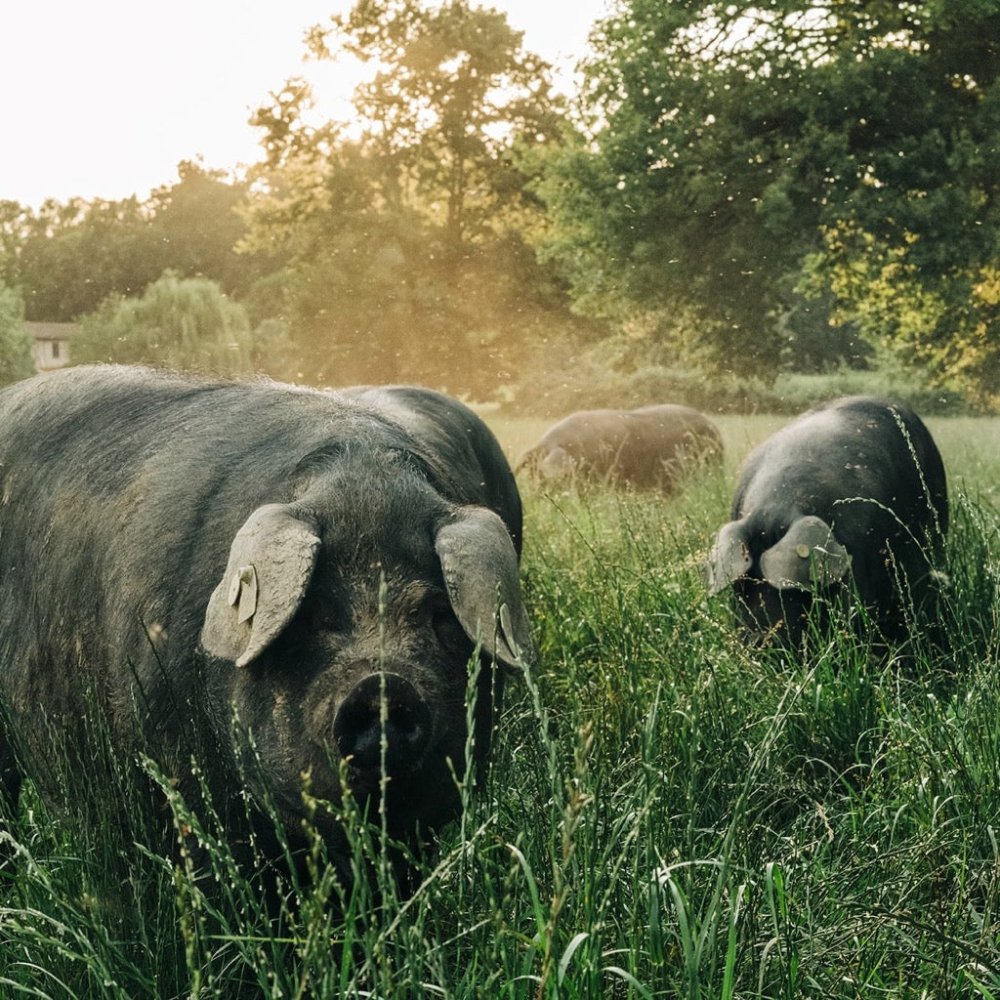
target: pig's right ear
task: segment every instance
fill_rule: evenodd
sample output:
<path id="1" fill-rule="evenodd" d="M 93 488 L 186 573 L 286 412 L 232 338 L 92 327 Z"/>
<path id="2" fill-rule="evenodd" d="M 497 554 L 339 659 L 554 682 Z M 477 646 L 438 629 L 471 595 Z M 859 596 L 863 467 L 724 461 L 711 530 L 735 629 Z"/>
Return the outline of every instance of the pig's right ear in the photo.
<path id="1" fill-rule="evenodd" d="M 466 507 L 437 530 L 435 543 L 452 609 L 466 634 L 474 642 L 481 642 L 483 650 L 506 667 L 521 667 L 532 662 L 535 654 L 526 612 L 522 602 L 518 573 L 518 559 L 509 533 L 503 521 L 493 511 L 478 507 Z"/>
<path id="2" fill-rule="evenodd" d="M 239 530 L 233 541 L 225 573 L 210 597 L 201 636 L 201 647 L 210 655 L 235 662 L 237 666 L 247 666 L 281 633 L 301 605 L 315 566 L 321 542 L 310 526 L 287 505 L 270 503 L 255 510 Z"/>
<path id="3" fill-rule="evenodd" d="M 722 527 L 703 567 L 703 578 L 710 594 L 715 595 L 745 575 L 753 565 L 746 536 L 746 525 L 741 521 L 732 521 Z"/>
<path id="4" fill-rule="evenodd" d="M 763 579 L 779 590 L 792 589 L 811 590 L 814 584 L 829 585 L 841 580 L 846 576 L 851 565 L 851 557 L 848 551 L 834 536 L 832 527 L 817 516 L 808 515 L 797 518 L 779 541 L 760 555 L 760 568 Z"/>

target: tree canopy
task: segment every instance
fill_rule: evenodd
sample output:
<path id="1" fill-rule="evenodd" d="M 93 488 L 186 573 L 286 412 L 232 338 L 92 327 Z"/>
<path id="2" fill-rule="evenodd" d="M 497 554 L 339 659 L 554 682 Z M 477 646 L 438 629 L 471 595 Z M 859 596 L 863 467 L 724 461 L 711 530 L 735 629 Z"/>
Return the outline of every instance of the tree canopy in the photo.
<path id="1" fill-rule="evenodd" d="M 28 319 L 47 321 L 72 321 L 97 308 L 108 295 L 138 296 L 168 269 L 184 276 L 208 275 L 230 293 L 245 294 L 263 271 L 256 258 L 237 254 L 235 247 L 247 228 L 240 211 L 247 199 L 246 185 L 228 181 L 221 171 L 210 170 L 191 160 L 178 164 L 178 181 L 158 188 L 144 202 L 135 197 L 118 200 L 72 198 L 64 204 L 51 199 L 34 211 L 11 201 L 0 202 L 0 279 L 21 289 Z"/>
<path id="2" fill-rule="evenodd" d="M 144 200 L 47 202 L 37 212 L 0 200 L 0 281 L 19 290 L 30 319 L 71 320 L 143 295 L 168 270 L 178 279 L 205 276 L 244 307 L 275 372 L 318 384 L 405 380 L 491 397 L 522 381 L 531 356 L 576 357 L 582 344 L 626 374 L 646 366 L 767 378 L 777 373 L 905 362 L 988 400 L 1000 398 L 1000 0 L 677 0 L 617 0 L 595 28 L 574 101 L 554 93 L 549 69 L 501 13 L 466 0 L 357 0 L 350 9 L 307 32 L 307 51 L 319 61 L 357 55 L 371 67 L 345 120 L 324 120 L 303 80 L 287 80 L 251 118 L 261 135 L 262 158 L 239 180 L 186 160 L 176 179 Z"/>
<path id="3" fill-rule="evenodd" d="M 347 51 L 379 67 L 371 81 L 360 85 L 353 101 L 363 123 L 365 146 L 383 163 L 383 191 L 390 203 L 414 203 L 439 227 L 444 250 L 452 256 L 502 225 L 503 209 L 522 192 L 510 153 L 516 141 L 550 140 L 557 132 L 559 103 L 550 90 L 547 64 L 522 48 L 522 33 L 511 28 L 504 13 L 454 0 L 437 7 L 426 7 L 411 0 L 379 0 L 355 5 L 348 14 L 333 18 L 330 30 L 314 29 L 309 38 L 313 52 L 321 58 L 330 56 L 330 39 Z"/>
<path id="4" fill-rule="evenodd" d="M 526 234 L 540 216 L 540 205 L 529 190 L 516 153 L 521 146 L 549 143 L 558 135 L 561 105 L 550 89 L 546 64 L 523 49 L 521 37 L 500 13 L 457 0 L 432 8 L 407 0 L 373 0 L 311 31 L 308 42 L 314 57 L 327 60 L 346 50 L 372 62 L 376 72 L 355 93 L 356 121 L 315 123 L 310 116 L 312 94 L 301 81 L 291 81 L 255 114 L 266 156 L 254 175 L 262 192 L 250 208 L 251 229 L 243 246 L 280 248 L 287 262 L 277 307 L 287 316 L 302 357 L 302 367 L 320 381 L 408 378 L 487 394 L 512 378 L 517 358 L 534 332 L 573 323 L 562 287 L 552 272 L 539 265 Z"/>
<path id="5" fill-rule="evenodd" d="M 869 338 L 905 346 L 945 376 L 959 363 L 976 366 L 976 377 L 995 391 L 988 351 L 974 357 L 969 349 L 999 337 L 989 313 L 995 309 L 1000 89 L 1000 6 L 993 0 L 846 3 L 833 0 L 788 0 L 664 3 L 654 0 L 622 0 L 595 33 L 582 97 L 586 134 L 554 156 L 542 189 L 555 221 L 545 249 L 564 266 L 582 309 L 610 315 L 657 309 L 683 315 L 698 345 L 719 366 L 739 361 L 769 371 L 779 366 L 786 345 L 779 319 L 790 312 L 799 292 L 810 293 L 835 322 L 851 324 Z"/>

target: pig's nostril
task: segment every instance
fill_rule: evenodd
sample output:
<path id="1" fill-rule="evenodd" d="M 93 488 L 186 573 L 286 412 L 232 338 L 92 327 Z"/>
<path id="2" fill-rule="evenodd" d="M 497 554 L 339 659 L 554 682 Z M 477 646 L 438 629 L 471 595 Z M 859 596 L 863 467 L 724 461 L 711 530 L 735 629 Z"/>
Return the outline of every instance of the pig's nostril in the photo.
<path id="1" fill-rule="evenodd" d="M 340 755 L 351 758 L 353 766 L 362 770 L 377 770 L 382 760 L 382 741 L 384 733 L 386 770 L 391 773 L 415 768 L 419 765 L 430 738 L 431 717 L 429 708 L 410 682 L 396 675 L 388 674 L 383 677 L 376 675 L 367 677 L 352 689 L 339 708 L 334 719 L 333 733 Z M 382 707 L 384 698 L 385 717 L 383 726 Z"/>

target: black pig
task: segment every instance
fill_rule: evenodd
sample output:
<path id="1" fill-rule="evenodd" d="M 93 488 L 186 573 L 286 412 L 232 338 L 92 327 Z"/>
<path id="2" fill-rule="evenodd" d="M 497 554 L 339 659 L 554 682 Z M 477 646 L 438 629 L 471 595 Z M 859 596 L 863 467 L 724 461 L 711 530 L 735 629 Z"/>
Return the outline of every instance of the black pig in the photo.
<path id="1" fill-rule="evenodd" d="M 632 410 L 604 409 L 578 411 L 564 418 L 547 430 L 538 443 L 521 456 L 517 464 L 518 470 L 525 468 L 547 481 L 574 476 L 583 481 L 604 481 L 614 485 L 661 489 L 671 493 L 684 471 L 684 463 L 699 459 L 721 460 L 722 442 L 717 428 L 702 413 L 689 407 L 673 404 L 656 404 Z"/>
<path id="2" fill-rule="evenodd" d="M 905 606 L 921 607 L 930 592 L 934 561 L 940 554 L 949 514 L 945 472 L 937 447 L 923 422 L 907 407 L 868 397 L 845 397 L 810 410 L 760 444 L 746 459 L 735 491 L 730 520 L 719 532 L 706 564 L 706 579 L 712 594 L 733 586 L 744 622 L 756 633 L 775 631 L 797 642 L 804 618 L 816 590 L 835 595 L 851 582 L 885 636 L 902 635 Z"/>
<path id="3" fill-rule="evenodd" d="M 398 387 L 337 394 L 277 384 L 199 380 L 132 367 L 94 366 L 37 377 L 0 392 L 0 694 L 7 731 L 0 730 L 0 774 L 9 804 L 16 801 L 23 767 L 44 786 L 51 727 L 72 727 L 95 702 L 102 710 L 116 748 L 131 755 L 142 749 L 184 787 L 192 788 L 187 760 L 199 748 L 224 797 L 240 793 L 238 774 L 248 773 L 251 797 L 265 794 L 252 775 L 258 773 L 289 832 L 301 826 L 303 774 L 316 797 L 340 802 L 342 761 L 355 798 L 378 806 L 383 760 L 387 774 L 386 811 L 392 833 L 431 829 L 453 816 L 459 803 L 454 774 L 463 775 L 467 736 L 467 664 L 478 641 L 484 654 L 474 718 L 476 759 L 487 753 L 499 671 L 530 660 L 533 646 L 517 580 L 522 513 L 515 481 L 495 438 L 476 415 L 457 401 L 428 390 Z M 256 744 L 260 767 L 246 770 L 238 734 L 250 732 Z M 209 731 L 190 732 L 193 707 Z M 336 823 L 323 832 L 336 842 Z"/>

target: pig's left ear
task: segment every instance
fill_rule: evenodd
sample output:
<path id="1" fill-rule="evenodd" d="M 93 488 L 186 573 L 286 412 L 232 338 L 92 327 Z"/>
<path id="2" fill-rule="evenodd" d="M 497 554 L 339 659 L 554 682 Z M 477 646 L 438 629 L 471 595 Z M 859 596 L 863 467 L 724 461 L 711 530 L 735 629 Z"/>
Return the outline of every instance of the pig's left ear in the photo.
<path id="1" fill-rule="evenodd" d="M 455 517 L 438 528 L 434 546 L 440 560 L 451 606 L 464 631 L 473 642 L 481 642 L 483 650 L 496 660 L 509 667 L 520 667 L 534 660 L 534 648 L 519 585 L 517 556 L 506 525 L 493 511 L 479 507 L 460 508 Z"/>
<path id="2" fill-rule="evenodd" d="M 211 655 L 233 661 L 240 667 L 250 664 L 282 631 L 300 606 L 312 575 L 321 542 L 309 525 L 285 504 L 269 504 L 257 508 L 238 531 L 232 543 L 226 571 L 210 598 L 201 635 L 201 647 Z"/>

